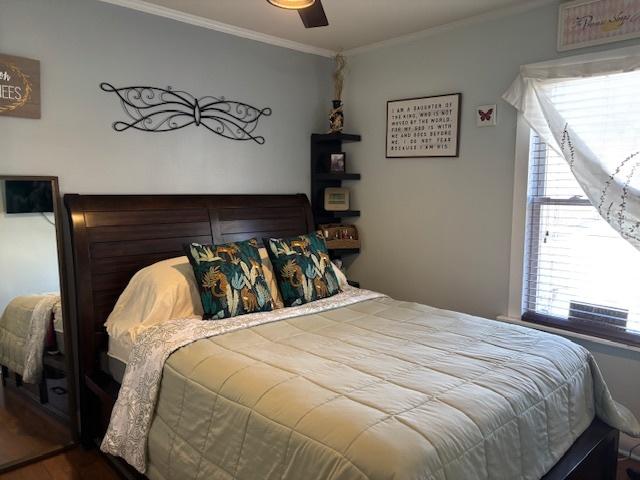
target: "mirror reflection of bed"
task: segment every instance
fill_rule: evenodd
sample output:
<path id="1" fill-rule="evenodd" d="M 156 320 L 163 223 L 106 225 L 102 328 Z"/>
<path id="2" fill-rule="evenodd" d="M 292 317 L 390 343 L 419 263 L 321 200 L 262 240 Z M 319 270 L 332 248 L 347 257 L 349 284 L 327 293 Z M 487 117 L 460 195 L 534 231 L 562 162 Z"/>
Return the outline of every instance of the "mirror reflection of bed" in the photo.
<path id="1" fill-rule="evenodd" d="M 67 447 L 73 443 L 71 410 L 73 386 L 69 382 L 67 359 L 70 353 L 65 336 L 64 306 L 62 301 L 60 272 L 58 190 L 57 179 L 53 177 L 18 177 L 0 176 L 0 315 L 0 363 L 2 374 L 0 389 L 0 472 L 38 459 Z"/>

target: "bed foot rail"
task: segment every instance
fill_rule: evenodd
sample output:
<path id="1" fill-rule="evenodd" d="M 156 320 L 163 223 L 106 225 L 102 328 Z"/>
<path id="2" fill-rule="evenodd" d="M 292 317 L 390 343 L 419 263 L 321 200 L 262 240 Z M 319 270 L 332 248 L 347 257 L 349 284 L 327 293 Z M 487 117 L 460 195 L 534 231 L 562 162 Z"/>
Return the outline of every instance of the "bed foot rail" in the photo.
<path id="1" fill-rule="evenodd" d="M 616 480 L 619 436 L 619 431 L 595 419 L 585 432 L 581 435 L 560 460 L 541 480 Z"/>

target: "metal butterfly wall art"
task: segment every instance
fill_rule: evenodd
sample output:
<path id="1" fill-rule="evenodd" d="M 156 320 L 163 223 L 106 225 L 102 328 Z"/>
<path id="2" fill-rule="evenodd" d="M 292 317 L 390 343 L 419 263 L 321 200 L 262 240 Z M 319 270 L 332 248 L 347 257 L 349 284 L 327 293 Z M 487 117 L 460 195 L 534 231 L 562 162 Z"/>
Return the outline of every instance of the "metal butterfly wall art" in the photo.
<path id="1" fill-rule="evenodd" d="M 148 132 L 165 132 L 177 130 L 193 125 L 203 127 L 216 134 L 228 139 L 240 141 L 252 140 L 261 145 L 265 143 L 265 137 L 254 134 L 260 119 L 272 115 L 271 107 L 260 109 L 242 102 L 227 100 L 223 97 L 206 96 L 198 99 L 184 91 L 146 86 L 133 86 L 118 88 L 104 81 L 100 86 L 103 91 L 115 93 L 119 98 L 124 111 L 129 116 L 129 121 L 117 121 L 112 124 L 114 130 L 121 132 L 132 129 Z"/>

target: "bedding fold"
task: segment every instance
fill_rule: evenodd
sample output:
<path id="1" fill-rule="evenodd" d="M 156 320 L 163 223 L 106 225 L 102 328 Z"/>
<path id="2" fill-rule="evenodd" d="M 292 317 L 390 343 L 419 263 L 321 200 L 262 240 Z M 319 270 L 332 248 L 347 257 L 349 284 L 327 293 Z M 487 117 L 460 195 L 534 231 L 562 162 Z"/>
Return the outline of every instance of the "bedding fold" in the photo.
<path id="1" fill-rule="evenodd" d="M 640 425 L 628 410 L 614 402 L 593 358 L 587 350 L 561 337 L 530 329 L 393 299 L 371 292 L 351 288 L 334 297 L 294 308 L 213 322 L 185 320 L 154 327 L 142 335 L 134 347 L 102 450 L 117 455 L 153 480 L 216 478 L 299 480 L 311 476 L 322 480 L 361 479 L 537 479 L 544 475 L 562 456 L 596 416 L 612 426 L 635 436 L 640 436 Z"/>

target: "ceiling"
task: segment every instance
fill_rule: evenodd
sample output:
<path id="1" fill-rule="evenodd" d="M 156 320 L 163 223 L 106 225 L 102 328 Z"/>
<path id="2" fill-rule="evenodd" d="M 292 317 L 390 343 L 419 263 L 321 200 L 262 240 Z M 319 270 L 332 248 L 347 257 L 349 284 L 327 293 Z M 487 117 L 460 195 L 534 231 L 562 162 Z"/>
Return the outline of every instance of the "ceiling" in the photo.
<path id="1" fill-rule="evenodd" d="M 308 46 L 333 52 L 350 50 L 495 11 L 539 4 L 541 0 L 322 0 L 330 26 L 305 30 L 297 12 L 277 8 L 262 0 L 102 0 L 142 10 L 179 18 L 171 12 L 184 14 L 192 20 L 202 19 L 232 26 Z M 149 6 L 165 7 L 155 12 Z M 135 4 L 143 4 L 145 8 L 137 8 Z"/>

